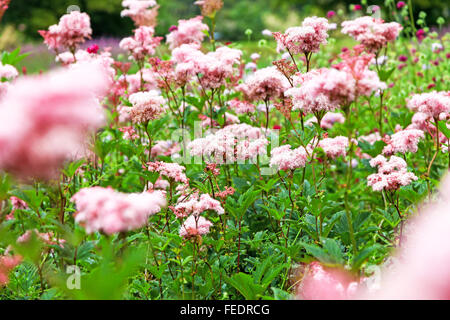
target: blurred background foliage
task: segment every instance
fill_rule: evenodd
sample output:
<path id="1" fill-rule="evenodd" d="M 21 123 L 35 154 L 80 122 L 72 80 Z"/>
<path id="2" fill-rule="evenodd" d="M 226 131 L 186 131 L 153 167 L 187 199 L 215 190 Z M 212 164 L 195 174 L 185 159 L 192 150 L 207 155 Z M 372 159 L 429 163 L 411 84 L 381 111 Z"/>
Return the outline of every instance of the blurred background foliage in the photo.
<path id="1" fill-rule="evenodd" d="M 4 42 L 13 41 L 7 39 L 21 40 L 40 39 L 36 30 L 47 29 L 49 25 L 57 23 L 60 16 L 66 13 L 69 6 L 76 5 L 91 15 L 94 37 L 122 37 L 128 35 L 133 27 L 132 21 L 128 18 L 121 18 L 120 13 L 122 0 L 12 0 L 10 6 L 2 22 L 3 29 L 0 47 L 5 47 Z M 260 35 L 262 30 L 267 28 L 274 31 L 283 30 L 289 26 L 299 24 L 305 16 L 315 15 L 324 16 L 328 10 L 341 11 L 351 17 L 350 5 L 361 3 L 357 0 L 233 0 L 224 0 L 225 5 L 218 18 L 218 38 L 233 41 L 245 39 L 245 30 L 250 29 L 256 34 Z M 169 27 L 177 24 L 178 19 L 185 19 L 200 14 L 199 8 L 193 4 L 194 0 L 158 0 L 160 6 L 157 33 L 163 35 L 167 34 Z M 442 15 L 448 22 L 449 12 L 449 1 L 435 0 L 412 0 L 415 16 L 421 11 L 427 12 L 427 22 L 430 26 L 435 25 L 436 18 Z M 387 9 L 387 3 L 394 0 L 382 0 L 380 1 L 370 1 L 367 5 L 378 5 Z M 384 11 L 382 17 L 389 21 L 391 13 Z"/>

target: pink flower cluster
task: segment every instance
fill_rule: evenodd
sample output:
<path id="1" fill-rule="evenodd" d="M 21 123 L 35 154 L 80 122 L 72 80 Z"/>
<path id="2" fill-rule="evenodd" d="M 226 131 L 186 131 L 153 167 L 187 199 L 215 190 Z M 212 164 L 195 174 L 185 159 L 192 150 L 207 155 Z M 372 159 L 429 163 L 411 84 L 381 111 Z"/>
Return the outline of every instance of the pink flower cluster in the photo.
<path id="1" fill-rule="evenodd" d="M 81 13 L 77 11 L 73 11 L 70 13 L 62 16 L 58 24 L 50 26 L 48 31 L 38 31 L 44 39 L 45 44 L 51 49 L 57 51 L 61 48 L 75 52 L 75 50 L 80 44 L 84 43 L 86 39 L 90 39 L 92 32 L 89 15 L 85 13 Z"/>
<path id="2" fill-rule="evenodd" d="M 278 147 L 271 150 L 271 154 L 270 167 L 285 171 L 290 170 L 296 170 L 294 169 L 305 167 L 307 160 L 307 153 L 304 147 L 300 147 L 292 150 L 290 145 L 284 145 L 279 147 Z"/>
<path id="3" fill-rule="evenodd" d="M 347 50 L 340 54 L 342 61 L 332 67 L 350 74 L 355 81 L 355 94 L 359 96 L 371 96 L 373 92 L 387 89 L 387 85 L 379 79 L 378 75 L 376 72 L 369 69 L 369 65 L 375 55 L 371 54 L 363 54 L 364 49 L 362 45 L 358 45 L 353 48 L 353 50 Z"/>
<path id="4" fill-rule="evenodd" d="M 242 50 L 233 49 L 226 47 L 220 47 L 215 51 L 205 54 L 193 45 L 184 44 L 173 50 L 172 58 L 177 64 L 175 72 L 180 72 L 194 76 L 197 76 L 200 84 L 204 90 L 211 89 L 216 89 L 223 85 L 226 85 L 226 80 L 232 77 L 235 70 L 234 65 L 239 64 L 242 54 Z"/>
<path id="5" fill-rule="evenodd" d="M 18 255 L 11 256 L 9 255 L 2 255 L 4 256 L 0 256 L 0 287 L 2 286 L 6 286 L 9 282 L 9 273 L 17 266 L 21 263 L 22 259 L 22 257 Z"/>
<path id="6" fill-rule="evenodd" d="M 351 36 L 362 44 L 368 52 L 377 52 L 387 45 L 387 43 L 395 40 L 403 28 L 400 24 L 395 22 L 384 23 L 384 20 L 366 16 L 347 21 L 342 22 L 342 33 L 347 34 Z"/>
<path id="7" fill-rule="evenodd" d="M 256 106 L 246 101 L 242 101 L 237 98 L 236 98 L 228 102 L 231 109 L 235 111 L 236 114 L 243 114 L 255 112 Z"/>
<path id="8" fill-rule="evenodd" d="M 195 46 L 200 47 L 203 40 L 206 35 L 205 33 L 209 30 L 208 26 L 202 22 L 203 18 L 202 16 L 198 16 L 187 20 L 178 20 L 178 26 L 171 31 L 167 36 L 167 42 L 169 45 L 170 51 L 184 44 L 190 44 Z"/>
<path id="9" fill-rule="evenodd" d="M 132 126 L 127 126 L 129 127 L 125 127 L 119 128 L 119 132 L 120 130 L 123 134 L 123 139 L 128 140 L 132 140 L 139 139 L 140 136 L 138 135 L 136 131 Z"/>
<path id="10" fill-rule="evenodd" d="M 349 146 L 349 142 L 347 137 L 341 136 L 337 136 L 339 137 L 331 138 L 326 138 L 322 140 L 318 143 L 318 146 L 323 149 L 328 158 L 333 159 L 335 159 L 340 156 L 345 157 L 347 153 L 347 149 Z"/>
<path id="11" fill-rule="evenodd" d="M 385 190 L 394 191 L 398 189 L 402 186 L 405 186 L 418 179 L 413 173 L 407 171 L 407 165 L 405 161 L 401 158 L 394 156 L 392 156 L 388 161 L 383 155 L 379 155 L 371 160 L 370 161 L 370 165 L 373 167 L 378 167 L 378 172 L 367 177 L 368 182 L 368 186 L 371 186 L 374 191 L 380 191 Z"/>
<path id="12" fill-rule="evenodd" d="M 433 91 L 433 92 L 418 94 L 413 95 L 409 100 L 407 104 L 408 108 L 416 112 L 422 113 L 432 118 L 440 120 L 445 120 L 450 118 L 450 91 L 446 92 L 443 91 L 439 92 Z"/>
<path id="13" fill-rule="evenodd" d="M 120 48 L 129 51 L 132 57 L 137 61 L 142 61 L 147 57 L 155 54 L 155 50 L 159 45 L 162 39 L 161 37 L 154 37 L 154 28 L 149 26 L 142 26 L 134 30 L 134 36 L 125 38 L 121 40 L 120 44 Z"/>
<path id="14" fill-rule="evenodd" d="M 378 131 L 375 132 L 364 136 L 360 136 L 358 139 L 358 140 L 366 142 L 374 146 L 375 142 L 380 141 L 383 139 Z"/>
<path id="15" fill-rule="evenodd" d="M 213 134 L 208 135 L 204 138 L 198 138 L 189 143 L 187 147 L 192 156 L 196 156 L 203 157 L 207 160 L 214 163 L 225 163 L 239 161 L 244 161 L 248 159 L 254 160 L 257 156 L 266 154 L 266 148 L 268 141 L 264 136 L 262 129 L 253 127 L 247 124 L 235 124 L 224 127 Z"/>
<path id="16" fill-rule="evenodd" d="M 290 87 L 290 85 L 288 81 L 282 73 L 280 73 L 276 67 L 272 66 L 257 70 L 256 72 L 246 79 L 245 83 L 238 86 L 237 89 L 242 92 L 248 101 L 265 101 L 278 99 L 284 97 L 284 91 Z"/>
<path id="17" fill-rule="evenodd" d="M 137 27 L 142 26 L 155 26 L 156 22 L 157 11 L 159 7 L 155 0 L 123 0 L 122 5 L 125 9 L 121 13 L 121 17 L 130 17 L 134 22 Z"/>
<path id="18" fill-rule="evenodd" d="M 284 34 L 276 32 L 273 35 L 277 42 L 277 50 L 287 50 L 292 54 L 318 52 L 321 44 L 327 44 L 328 33 L 327 32 L 330 28 L 327 18 L 309 17 L 303 21 L 302 26 L 298 27 L 292 27 L 287 29 Z"/>
<path id="19" fill-rule="evenodd" d="M 12 207 L 11 213 L 6 216 L 6 220 L 10 220 L 14 219 L 14 214 L 16 210 L 23 210 L 28 208 L 28 206 L 26 202 L 14 196 L 11 196 L 10 199 Z"/>
<path id="20" fill-rule="evenodd" d="M 355 81 L 350 74 L 334 69 L 322 68 L 313 70 L 305 74 L 299 74 L 294 77 L 294 85 L 296 86 L 285 91 L 286 96 L 291 97 L 293 104 L 293 110 L 301 110 L 306 113 L 321 113 L 331 111 L 342 106 L 348 105 L 355 97 Z"/>
<path id="21" fill-rule="evenodd" d="M 158 162 L 152 162 L 148 163 L 148 170 L 152 172 L 158 172 L 162 176 L 168 178 L 169 180 L 181 183 L 188 185 L 189 184 L 189 180 L 186 176 L 184 172 L 186 167 L 180 165 L 176 163 L 169 163 L 157 161 Z"/>
<path id="22" fill-rule="evenodd" d="M 165 102 L 164 98 L 157 91 L 153 90 L 146 92 L 138 92 L 130 95 L 129 100 L 133 106 L 129 112 L 131 119 L 134 123 L 146 123 L 149 121 L 159 118 L 164 111 L 166 110 L 164 106 Z"/>
<path id="23" fill-rule="evenodd" d="M 162 207 L 166 206 L 166 197 L 164 192 L 160 191 L 127 194 L 118 192 L 111 188 L 95 187 L 84 188 L 77 192 L 70 200 L 76 204 L 77 212 L 75 215 L 75 221 L 83 226 L 88 233 L 99 231 L 109 234 L 127 231 L 140 228 L 147 224 L 149 216 L 160 212 Z"/>
<path id="24" fill-rule="evenodd" d="M 191 215 L 185 220 L 180 228 L 179 233 L 180 236 L 187 239 L 191 238 L 195 238 L 209 233 L 210 229 L 213 225 L 210 221 L 201 216 L 197 216 Z"/>
<path id="25" fill-rule="evenodd" d="M 321 128 L 326 129 L 331 129 L 335 123 L 343 123 L 345 122 L 345 118 L 341 113 L 337 112 L 327 112 L 323 117 L 321 121 Z M 317 123 L 317 119 L 316 117 L 312 117 L 305 122 L 305 125 L 312 125 L 313 123 Z"/>
<path id="26" fill-rule="evenodd" d="M 169 140 L 165 141 L 156 141 L 155 145 L 153 147 L 152 145 L 151 155 L 152 157 L 156 157 L 160 155 L 165 156 L 171 156 L 177 154 L 181 151 L 181 148 L 179 143 L 172 141 Z"/>
<path id="27" fill-rule="evenodd" d="M 104 95 L 108 82 L 108 78 L 104 71 L 96 65 L 85 64 L 71 69 L 54 71 L 46 75 L 22 78 L 13 85 L 4 99 L 0 102 L 0 168 L 22 177 L 49 178 L 53 176 L 55 172 L 72 153 L 82 148 L 88 133 L 97 129 L 103 125 L 105 119 L 103 110 L 95 96 Z"/>
<path id="28" fill-rule="evenodd" d="M 38 230 L 34 229 L 35 230 L 29 230 L 27 231 L 21 236 L 17 239 L 17 243 L 21 243 L 20 244 L 29 242 L 34 232 L 34 236 L 45 244 L 48 245 L 57 245 L 61 247 L 61 249 L 66 241 L 65 239 L 59 239 L 59 238 L 55 236 L 53 232 L 44 233 L 40 233 Z"/>
<path id="29" fill-rule="evenodd" d="M 424 132 L 420 130 L 416 129 L 407 129 L 397 132 L 386 139 L 387 147 L 386 145 L 383 150 L 383 154 L 388 156 L 392 155 L 396 153 L 401 153 L 403 154 L 407 152 L 411 152 L 415 153 L 418 149 L 418 144 L 420 140 L 424 138 Z"/>
<path id="30" fill-rule="evenodd" d="M 220 215 L 224 214 L 225 212 L 219 201 L 214 199 L 208 194 L 203 194 L 199 197 L 197 193 L 193 193 L 195 194 L 191 195 L 189 200 L 180 201 L 175 207 L 171 208 L 177 216 L 178 218 L 182 218 L 191 215 L 197 216 L 204 212 L 209 211 L 207 210 L 214 211 Z"/>

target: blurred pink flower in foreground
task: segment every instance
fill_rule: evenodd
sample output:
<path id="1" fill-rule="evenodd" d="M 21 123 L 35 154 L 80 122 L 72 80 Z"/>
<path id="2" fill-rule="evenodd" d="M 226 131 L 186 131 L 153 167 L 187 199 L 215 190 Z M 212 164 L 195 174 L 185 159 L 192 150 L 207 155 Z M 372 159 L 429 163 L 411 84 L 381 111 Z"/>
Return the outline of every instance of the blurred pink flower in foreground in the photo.
<path id="1" fill-rule="evenodd" d="M 146 225 L 148 220 L 149 216 L 160 212 L 162 207 L 166 206 L 166 197 L 165 192 L 159 191 L 126 194 L 116 191 L 111 188 L 95 187 L 81 189 L 70 200 L 76 204 L 77 212 L 75 215 L 75 221 L 83 226 L 89 234 L 98 230 L 108 234 L 127 231 L 140 228 Z"/>
<path id="2" fill-rule="evenodd" d="M 4 256 L 0 256 L 0 287 L 3 286 L 7 285 L 9 281 L 9 274 L 15 267 L 21 263 L 22 259 L 20 256 L 16 255 L 15 256 L 3 255 Z"/>
<path id="3" fill-rule="evenodd" d="M 450 203 L 450 174 L 443 181 L 436 201 L 421 208 L 417 216 L 408 221 L 405 230 L 403 245 L 394 256 L 396 261 L 387 267 L 382 267 L 378 279 L 362 278 L 358 280 L 348 272 L 335 268 L 328 268 L 318 262 L 313 262 L 307 266 L 303 278 L 297 288 L 297 299 L 384 299 L 431 300 L 446 300 L 450 299 L 450 230 L 450 216 L 448 210 Z"/>
<path id="4" fill-rule="evenodd" d="M 358 287 L 358 282 L 354 281 L 351 275 L 342 269 L 334 268 L 329 268 L 316 261 L 311 263 L 305 267 L 303 278 L 299 285 L 297 287 L 297 299 L 308 300 L 340 300 L 353 298 Z"/>
<path id="5" fill-rule="evenodd" d="M 107 88 L 107 76 L 102 69 L 95 65 L 86 64 L 69 69 L 55 71 L 46 75 L 31 77 L 25 77 L 16 81 L 0 104 L 0 169 L 8 171 L 22 178 L 30 177 L 47 179 L 52 177 L 74 151 L 79 150 L 84 143 L 88 132 L 94 131 L 104 124 L 104 113 L 96 97 L 103 94 Z"/>
<path id="6" fill-rule="evenodd" d="M 397 262 L 394 268 L 387 269 L 382 277 L 379 290 L 371 294 L 363 294 L 358 298 L 379 299 L 450 299 L 450 216 L 448 208 L 450 207 L 450 176 L 448 173 L 442 183 L 437 201 L 422 208 L 417 216 L 407 223 L 404 245 L 397 254 Z"/>

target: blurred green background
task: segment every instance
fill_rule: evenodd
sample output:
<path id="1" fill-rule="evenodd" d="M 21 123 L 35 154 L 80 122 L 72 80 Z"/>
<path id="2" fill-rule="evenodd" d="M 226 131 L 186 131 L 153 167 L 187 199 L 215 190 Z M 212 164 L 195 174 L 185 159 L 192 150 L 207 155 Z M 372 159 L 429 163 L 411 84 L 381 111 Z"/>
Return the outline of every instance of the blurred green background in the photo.
<path id="1" fill-rule="evenodd" d="M 259 33 L 264 29 L 279 30 L 299 23 L 303 17 L 311 15 L 325 15 L 327 11 L 341 9 L 345 13 L 350 13 L 350 4 L 360 4 L 359 0 L 353 1 L 341 0 L 224 0 L 225 5 L 218 18 L 219 20 L 217 29 L 219 38 L 234 41 L 245 38 L 245 29 L 252 29 L 254 34 Z M 37 29 L 47 29 L 49 25 L 57 23 L 61 15 L 65 14 L 69 5 L 76 5 L 91 16 L 94 33 L 94 37 L 105 36 L 122 37 L 129 34 L 134 25 L 129 18 L 120 18 L 121 4 L 122 0 L 12 0 L 2 23 L 12 25 L 29 39 L 38 39 Z M 160 7 L 157 31 L 158 35 L 165 35 L 170 26 L 177 24 L 178 19 L 192 17 L 200 13 L 199 8 L 193 4 L 194 0 L 158 0 Z M 413 6 L 416 18 L 419 11 L 425 11 L 427 15 L 427 21 L 429 25 L 435 24 L 436 18 L 441 15 L 448 20 L 449 14 L 449 1 L 441 0 L 413 0 Z M 369 1 L 366 5 L 379 5 L 386 9 L 389 2 L 394 3 L 398 1 L 389 0 L 385 1 Z M 391 13 L 385 11 L 382 16 L 388 20 Z"/>

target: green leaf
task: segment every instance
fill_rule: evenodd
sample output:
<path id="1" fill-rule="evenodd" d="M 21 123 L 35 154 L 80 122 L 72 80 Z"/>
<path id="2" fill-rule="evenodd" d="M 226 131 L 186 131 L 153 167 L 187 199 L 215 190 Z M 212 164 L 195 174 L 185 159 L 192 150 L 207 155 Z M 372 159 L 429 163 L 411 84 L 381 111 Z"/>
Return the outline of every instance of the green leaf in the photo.
<path id="1" fill-rule="evenodd" d="M 3 52 L 0 59 L 2 63 L 3 64 L 7 64 L 15 66 L 16 65 L 30 54 L 31 53 L 27 53 L 20 55 L 20 46 L 13 51 L 11 52 Z"/>
<path id="2" fill-rule="evenodd" d="M 259 299 L 266 289 L 261 285 L 254 283 L 253 278 L 251 275 L 240 272 L 240 273 L 234 275 L 230 278 L 225 276 L 225 281 L 232 286 L 237 290 L 243 295 L 245 299 L 250 300 L 255 300 Z"/>
<path id="3" fill-rule="evenodd" d="M 77 169 L 83 165 L 85 161 L 84 159 L 80 159 L 82 160 L 77 160 L 79 161 L 69 163 L 65 169 L 64 168 L 63 172 L 67 177 L 73 177 Z"/>
<path id="4" fill-rule="evenodd" d="M 383 69 L 379 71 L 379 76 L 380 80 L 384 82 L 388 80 L 391 76 L 395 70 L 396 68 L 395 66 L 390 69 L 386 70 Z"/>
<path id="5" fill-rule="evenodd" d="M 324 240 L 324 248 L 327 252 L 330 257 L 332 258 L 333 262 L 340 264 L 344 264 L 345 260 L 344 262 L 343 254 L 336 240 L 332 239 L 328 239 Z"/>
<path id="6" fill-rule="evenodd" d="M 448 129 L 446 123 L 443 121 L 438 121 L 438 127 L 441 132 L 448 138 L 450 138 L 450 129 Z"/>
<path id="7" fill-rule="evenodd" d="M 270 289 L 274 292 L 274 296 L 275 300 L 289 300 L 291 299 L 291 295 L 287 292 L 283 290 L 278 288 L 273 287 Z"/>
<path id="8" fill-rule="evenodd" d="M 376 244 L 363 249 L 353 260 L 352 267 L 353 270 L 359 270 L 362 265 L 376 250 L 380 248 L 380 245 Z"/>

